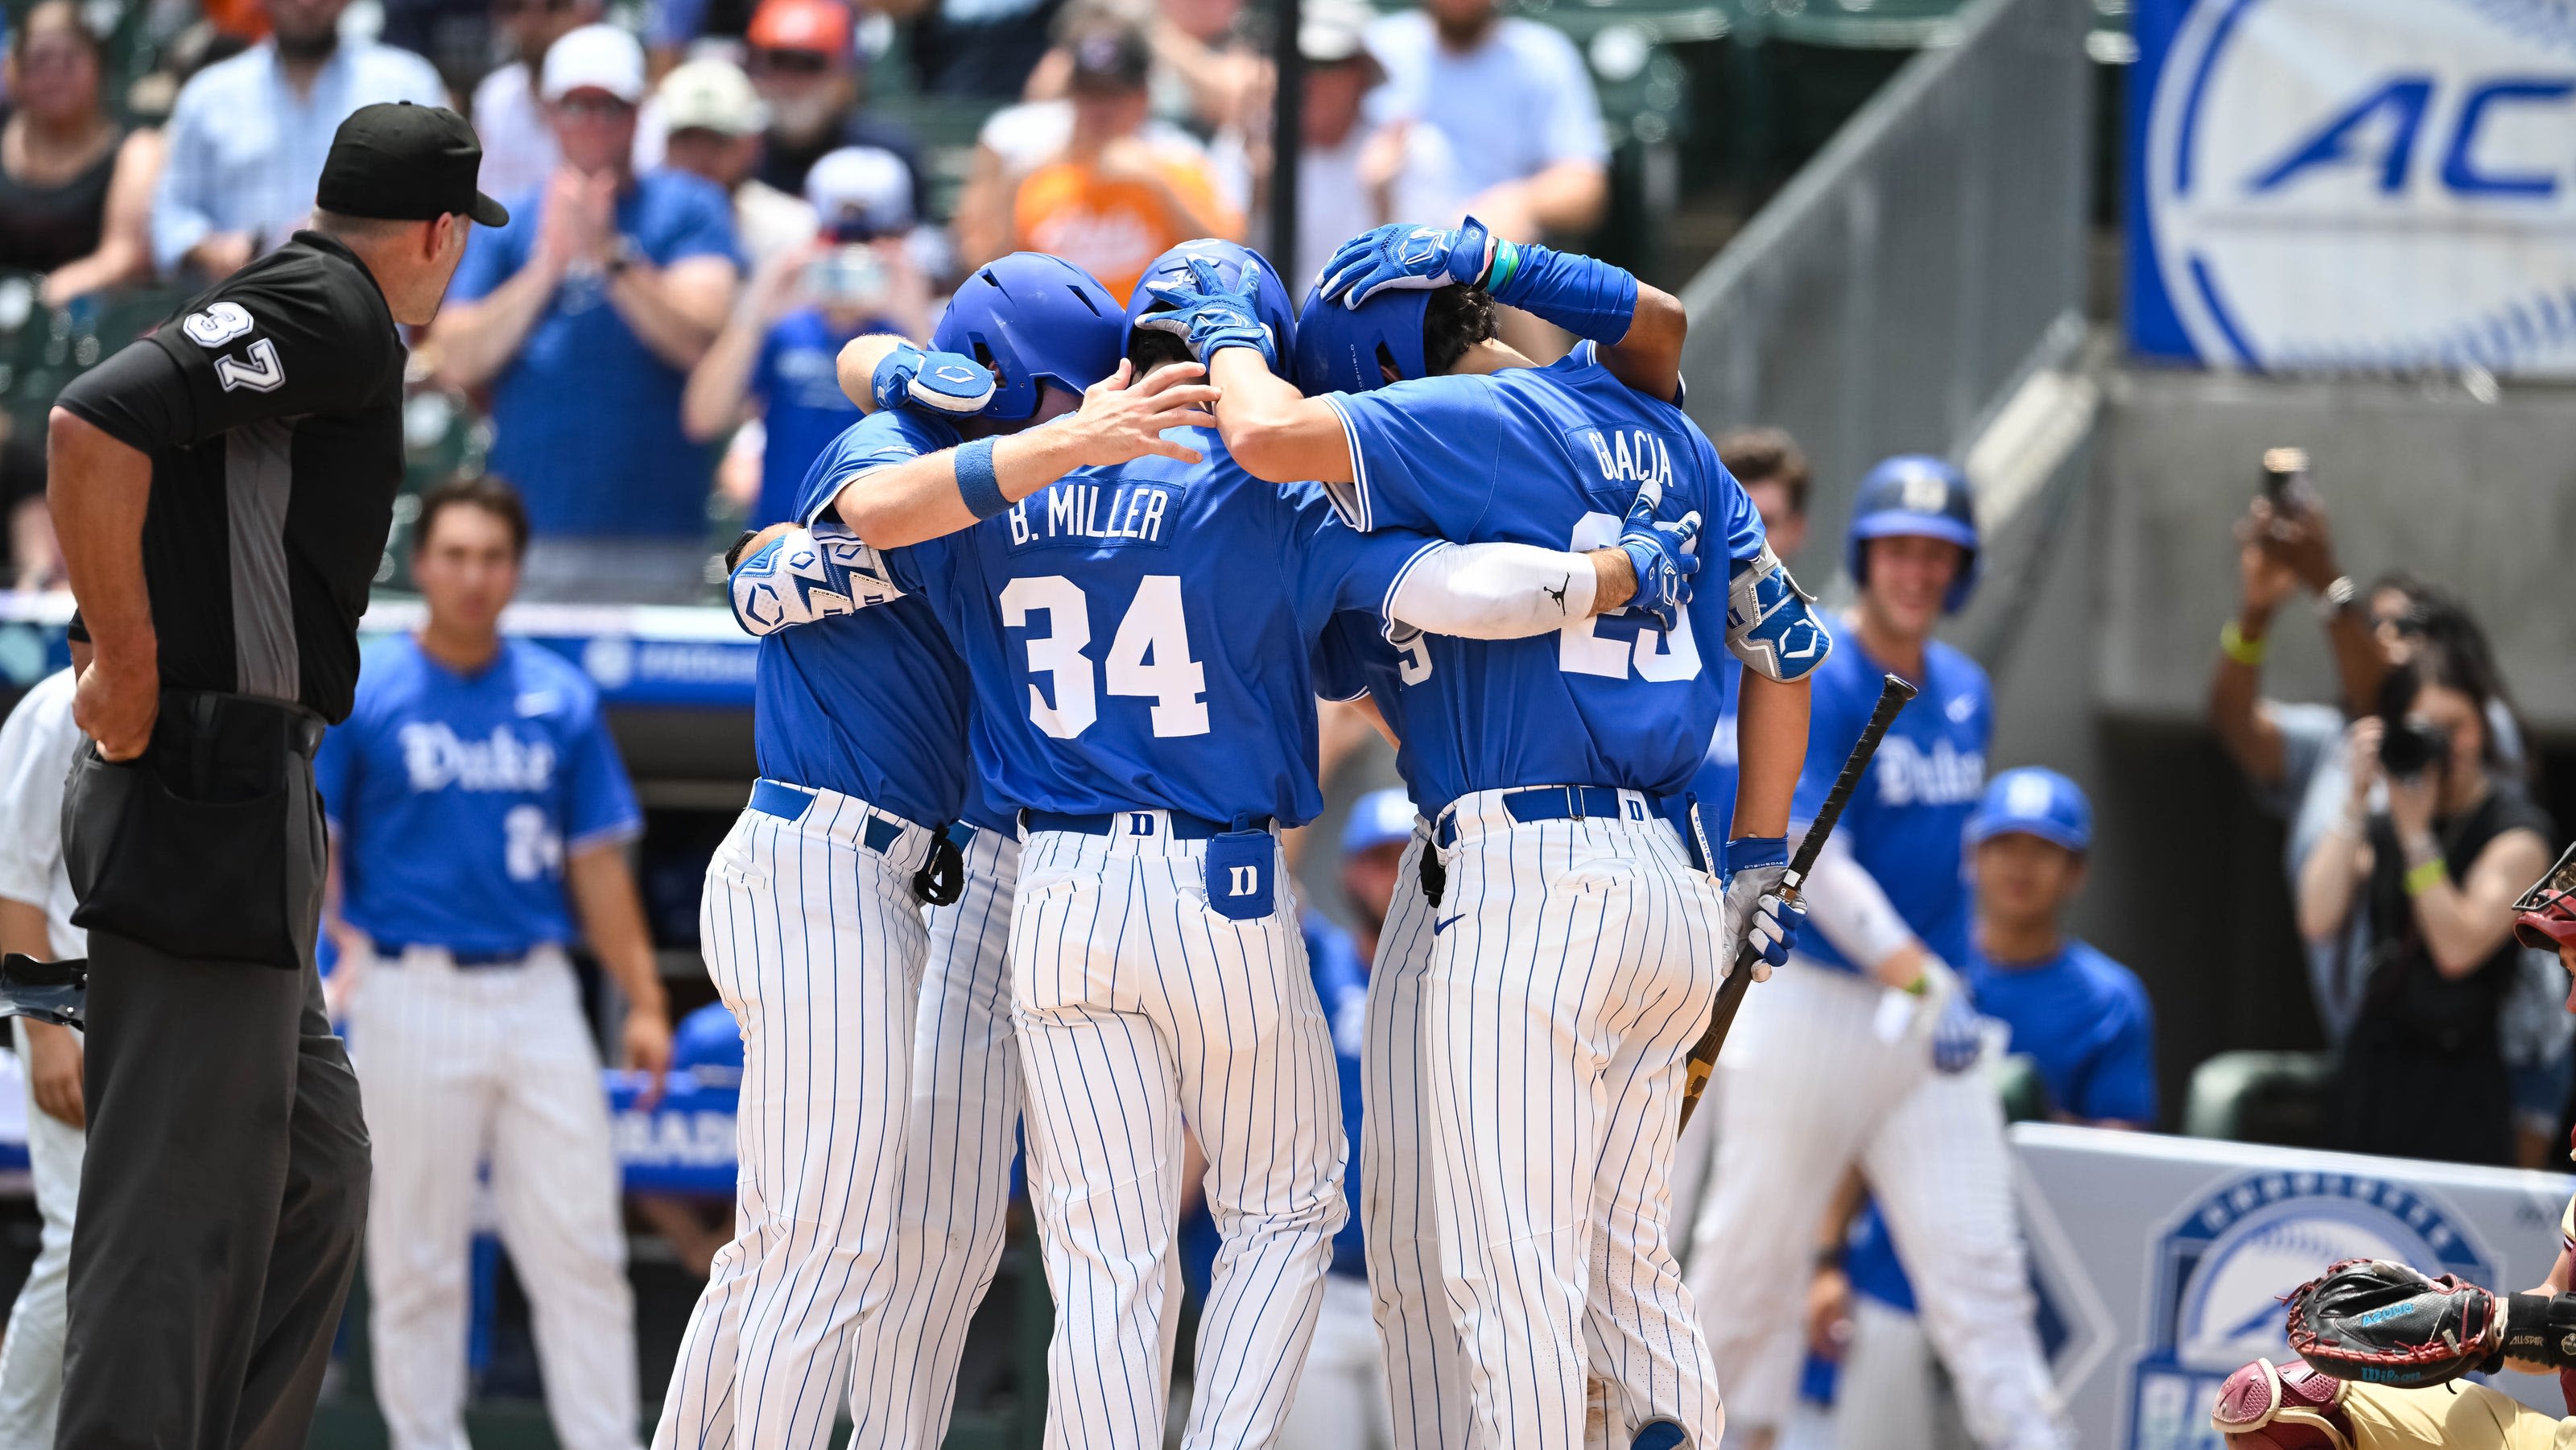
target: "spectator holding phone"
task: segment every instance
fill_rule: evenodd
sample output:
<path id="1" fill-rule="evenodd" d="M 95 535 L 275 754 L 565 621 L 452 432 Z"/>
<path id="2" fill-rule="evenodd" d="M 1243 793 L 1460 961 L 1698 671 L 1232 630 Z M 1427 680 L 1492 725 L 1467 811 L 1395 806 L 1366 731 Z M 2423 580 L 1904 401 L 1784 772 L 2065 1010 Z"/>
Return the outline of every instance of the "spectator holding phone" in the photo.
<path id="1" fill-rule="evenodd" d="M 822 223 L 822 233 L 764 262 L 727 326 L 691 374 L 683 400 L 682 428 L 692 442 L 710 442 L 756 415 L 762 422 L 758 494 L 751 501 L 746 524 L 756 529 L 791 517 L 806 472 L 825 447 L 860 417 L 859 407 L 840 391 L 835 362 L 843 345 L 866 332 L 927 339 L 931 304 L 929 284 L 911 257 L 906 240 L 915 220 L 908 174 L 899 157 L 875 148 L 851 147 L 821 157 L 809 174 L 806 193 Z"/>
<path id="2" fill-rule="evenodd" d="M 2515 898 L 2549 862 L 2555 827 L 2504 764 L 2488 714 L 2500 692 L 2491 668 L 2475 650 L 2429 645 L 2414 650 L 2382 679 L 2374 713 L 2357 721 L 2344 737 L 2348 784 L 2342 813 L 2317 842 L 2300 875 L 2297 916 L 2300 933 L 2311 943 L 2339 940 L 2356 920 L 2364 927 L 2363 989 L 2345 1048 L 2338 1115 L 2342 1145 L 2360 1151 L 2439 1160 L 2506 1165 L 2516 1161 L 2512 1088 L 2499 1028 L 2523 955 L 2513 936 Z"/>

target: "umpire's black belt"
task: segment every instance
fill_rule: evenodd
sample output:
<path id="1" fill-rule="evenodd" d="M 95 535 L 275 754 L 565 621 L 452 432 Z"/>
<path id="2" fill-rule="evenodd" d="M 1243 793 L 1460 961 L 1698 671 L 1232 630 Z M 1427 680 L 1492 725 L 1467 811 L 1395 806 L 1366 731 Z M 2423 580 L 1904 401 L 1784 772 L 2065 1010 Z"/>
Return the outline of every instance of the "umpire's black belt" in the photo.
<path id="1" fill-rule="evenodd" d="M 1151 817 L 1159 813 L 1168 819 L 1170 838 L 1182 841 L 1205 841 L 1236 828 L 1226 823 L 1175 810 L 1145 810 L 1096 813 L 1066 813 L 1024 809 L 1021 816 L 1024 831 L 1031 834 L 1042 832 L 1062 832 L 1098 836 L 1117 834 L 1152 835 Z M 1265 815 L 1251 817 L 1242 828 L 1267 831 L 1272 827 L 1273 818 Z M 1135 828 L 1140 818 L 1145 828 Z"/>
<path id="2" fill-rule="evenodd" d="M 748 805 L 750 809 L 787 821 L 799 821 L 812 806 L 815 796 L 811 793 L 777 781 L 764 778 L 756 781 Z M 863 826 L 861 835 L 863 846 L 880 855 L 886 855 L 901 836 L 908 823 L 872 809 Z"/>

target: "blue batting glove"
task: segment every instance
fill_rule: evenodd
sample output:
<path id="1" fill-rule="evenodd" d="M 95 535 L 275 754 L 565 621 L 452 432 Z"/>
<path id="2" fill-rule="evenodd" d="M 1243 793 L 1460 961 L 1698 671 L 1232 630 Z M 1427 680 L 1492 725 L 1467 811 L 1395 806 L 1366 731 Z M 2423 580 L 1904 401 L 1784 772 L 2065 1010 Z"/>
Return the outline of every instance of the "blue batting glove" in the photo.
<path id="1" fill-rule="evenodd" d="M 1753 971 L 1755 981 L 1767 980 L 1772 969 L 1784 964 L 1793 949 L 1806 914 L 1803 903 L 1783 896 L 1788 866 L 1784 837 L 1730 839 L 1725 848 L 1726 884 L 1724 898 L 1731 941 L 1754 948 Z"/>
<path id="2" fill-rule="evenodd" d="M 1443 229 L 1406 223 L 1385 224 L 1344 242 L 1324 266 L 1317 285 L 1324 301 L 1339 301 L 1353 310 L 1383 289 L 1431 289 L 1455 285 L 1474 285 L 1484 280 L 1495 250 L 1495 240 L 1481 222 L 1469 216 L 1458 229 Z"/>
<path id="3" fill-rule="evenodd" d="M 1274 371 L 1278 368 L 1277 340 L 1258 315 L 1259 275 L 1248 269 L 1238 289 L 1228 289 L 1210 261 L 1194 256 L 1186 260 L 1191 282 L 1150 286 L 1148 294 L 1168 308 L 1138 317 L 1136 327 L 1181 336 L 1195 360 L 1205 364 L 1219 351 L 1229 347 L 1247 347 L 1258 351 Z"/>
<path id="4" fill-rule="evenodd" d="M 1661 502 L 1661 487 L 1650 482 L 1637 493 L 1616 544 L 1630 556 L 1636 577 L 1636 592 L 1628 608 L 1651 615 L 1667 633 L 1678 628 L 1681 610 L 1691 599 L 1690 579 L 1700 566 L 1694 550 L 1702 522 L 1696 510 L 1673 522 L 1659 522 L 1655 516 Z"/>
<path id="5" fill-rule="evenodd" d="M 1946 999 L 1932 1033 L 1931 1048 L 1934 1068 L 1944 1074 L 1958 1074 L 1975 1064 L 1983 1046 L 1982 1020 L 1964 990 L 1953 990 Z"/>
<path id="6" fill-rule="evenodd" d="M 998 385 L 992 372 L 969 356 L 945 351 L 927 351 L 907 342 L 898 346 L 875 366 L 871 378 L 871 394 L 878 410 L 910 409 L 952 418 L 971 417 L 981 412 L 994 396 Z"/>

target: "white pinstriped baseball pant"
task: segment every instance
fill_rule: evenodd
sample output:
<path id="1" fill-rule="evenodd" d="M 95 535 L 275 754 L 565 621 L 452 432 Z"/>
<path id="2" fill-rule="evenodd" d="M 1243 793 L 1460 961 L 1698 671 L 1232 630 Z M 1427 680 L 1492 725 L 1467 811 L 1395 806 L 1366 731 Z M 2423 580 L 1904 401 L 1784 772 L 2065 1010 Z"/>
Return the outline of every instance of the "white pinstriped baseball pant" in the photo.
<path id="1" fill-rule="evenodd" d="M 872 1339 L 890 1352 L 852 1367 L 850 1450 L 939 1450 L 951 1418 L 966 1330 L 996 1273 L 1005 1243 L 1011 1167 L 1021 1109 L 1020 1069 L 1011 1020 L 1008 970 L 1009 929 L 1022 846 L 1011 836 L 979 829 L 965 847 L 965 884 L 956 904 L 927 910 L 928 952 L 916 1016 L 909 1114 L 882 1333 Z"/>
<path id="2" fill-rule="evenodd" d="M 1185 1121 L 1207 1153 L 1206 1198 L 1222 1239 L 1201 1324 L 1192 1412 L 1183 1443 L 1190 1450 L 1257 1450 L 1274 1442 L 1313 1334 L 1334 1235 L 1347 1217 L 1341 1182 L 1346 1152 L 1331 1039 L 1309 976 L 1291 878 L 1274 845 L 1274 910 L 1260 921 L 1232 921 L 1207 907 L 1204 842 L 1173 840 L 1165 812 L 1119 812 L 1113 834 L 1040 831 L 1025 836 L 1012 934 L 1013 1002 L 1024 1070 L 1032 1187 L 1050 1282 L 1057 1298 L 1044 1443 L 1051 1450 L 1129 1450 L 1162 1445 L 1170 1385 L 1164 1333 L 1170 1315 Z"/>
<path id="3" fill-rule="evenodd" d="M 1725 1419 L 1708 1350 L 1668 1241 L 1669 1172 L 1687 1050 L 1703 1029 L 1724 969 L 1725 923 L 1718 882 L 1691 866 L 1679 835 L 1633 792 L 1620 793 L 1634 817 L 1515 823 L 1495 790 L 1464 797 L 1443 814 L 1457 834 L 1440 856 L 1448 880 L 1420 993 L 1421 1090 L 1428 1097 L 1441 1267 L 1469 1373 L 1473 1444 L 1505 1450 L 1585 1444 L 1587 1378 L 1605 1387 L 1608 1440 L 1618 1446 L 1655 1419 L 1676 1421 L 1700 1450 L 1716 1447 Z"/>
<path id="4" fill-rule="evenodd" d="M 1857 1162 L 1876 1197 L 1910 1277 L 1932 1341 L 1949 1366 L 1970 1432 L 1990 1450 L 2052 1450 L 2067 1443 L 2060 1407 L 2038 1342 L 2000 1102 L 1982 1069 L 1940 1075 L 1919 1030 L 1883 1041 L 1876 1024 L 1887 990 L 1873 980 L 1796 957 L 1750 993 L 1719 1062 L 1717 1160 L 1693 1246 L 1691 1281 L 1738 1304 L 1772 1307 L 1772 1316 L 1729 1315 L 1714 1327 L 1713 1348 L 1741 1423 L 1782 1425 L 1791 1406 L 1803 1333 L 1799 1314 L 1816 1224 L 1846 1169 Z"/>
<path id="5" fill-rule="evenodd" d="M 822 1445 L 831 1430 L 847 1364 L 878 1364 L 904 1350 L 880 1344 L 889 1277 L 885 1272 L 903 1166 L 918 985 L 928 939 L 910 880 L 929 850 L 930 830 L 833 791 L 818 791 L 796 821 L 747 808 L 710 861 L 701 910 L 702 939 L 712 979 L 743 1030 L 745 1065 L 737 1123 L 739 1166 L 736 1237 L 715 1255 L 710 1280 L 690 1318 L 654 1442 L 656 1450 L 774 1450 Z"/>

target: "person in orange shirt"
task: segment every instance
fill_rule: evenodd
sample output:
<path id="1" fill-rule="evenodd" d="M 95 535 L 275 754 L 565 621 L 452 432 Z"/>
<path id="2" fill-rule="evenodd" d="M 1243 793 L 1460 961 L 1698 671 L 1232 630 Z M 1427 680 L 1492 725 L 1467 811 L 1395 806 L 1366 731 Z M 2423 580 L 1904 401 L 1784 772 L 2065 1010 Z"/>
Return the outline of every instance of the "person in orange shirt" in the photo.
<path id="1" fill-rule="evenodd" d="M 1219 193 L 1203 155 L 1149 141 L 1141 134 L 1148 115 L 1149 45 L 1140 29 L 1107 24 L 1078 33 L 1070 40 L 1072 129 L 1064 151 L 1026 176 L 1016 193 L 1012 219 L 1019 248 L 1054 254 L 1091 272 L 1115 298 L 1129 297 L 1152 259 L 1174 245 L 1201 236 L 1240 241 L 1244 218 Z"/>

